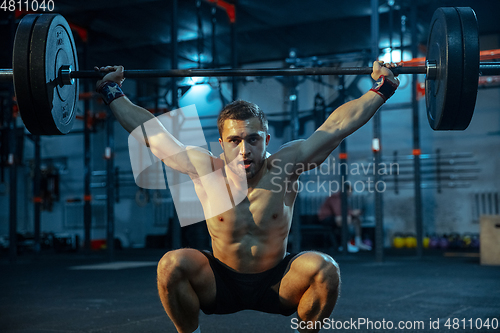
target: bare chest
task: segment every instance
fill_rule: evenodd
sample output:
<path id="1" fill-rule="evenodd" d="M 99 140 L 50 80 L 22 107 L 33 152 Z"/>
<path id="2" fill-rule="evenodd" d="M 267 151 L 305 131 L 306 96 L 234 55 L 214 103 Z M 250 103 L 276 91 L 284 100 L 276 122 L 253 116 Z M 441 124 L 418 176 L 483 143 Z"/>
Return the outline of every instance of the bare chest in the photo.
<path id="1" fill-rule="evenodd" d="M 206 219 L 212 227 L 213 231 L 223 229 L 232 232 L 268 233 L 274 229 L 284 229 L 289 230 L 294 200 L 289 198 L 291 194 L 286 192 L 287 185 L 282 174 L 267 172 L 253 187 L 237 186 L 233 184 L 221 175 L 208 186 L 208 182 L 195 182 L 196 192 L 204 208 Z"/>

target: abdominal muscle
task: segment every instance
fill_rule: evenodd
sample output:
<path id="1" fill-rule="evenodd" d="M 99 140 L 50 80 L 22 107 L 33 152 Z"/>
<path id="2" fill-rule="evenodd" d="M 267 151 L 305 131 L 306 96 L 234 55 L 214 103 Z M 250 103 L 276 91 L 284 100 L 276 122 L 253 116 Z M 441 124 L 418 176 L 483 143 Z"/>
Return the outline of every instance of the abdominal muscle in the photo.
<path id="1" fill-rule="evenodd" d="M 252 215 L 252 210 L 257 202 L 252 203 L 247 199 L 229 211 L 207 220 L 207 225 L 212 241 L 212 248 L 214 256 L 230 268 L 242 273 L 258 273 L 273 268 L 285 257 L 288 236 L 291 220 L 291 215 L 287 208 L 283 209 L 271 209 L 272 205 L 268 202 L 265 207 L 260 208 Z"/>
<path id="2" fill-rule="evenodd" d="M 214 256 L 219 260 L 232 269 L 241 273 L 257 273 L 265 271 L 274 267 L 284 258 L 286 247 L 286 239 L 276 242 L 263 242 L 251 235 L 246 235 L 239 240 L 221 241 L 212 236 L 212 247 Z"/>

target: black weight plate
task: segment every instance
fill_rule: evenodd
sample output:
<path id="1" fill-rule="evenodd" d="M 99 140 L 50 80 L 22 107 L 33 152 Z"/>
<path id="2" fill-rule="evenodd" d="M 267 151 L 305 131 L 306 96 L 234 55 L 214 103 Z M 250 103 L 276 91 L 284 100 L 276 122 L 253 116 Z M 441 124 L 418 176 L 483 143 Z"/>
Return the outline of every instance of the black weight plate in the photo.
<path id="1" fill-rule="evenodd" d="M 427 45 L 427 61 L 436 61 L 437 67 L 436 79 L 432 80 L 426 80 L 426 99 L 427 113 L 430 126 L 435 130 L 450 130 L 454 129 L 456 114 L 460 107 L 460 95 L 462 87 L 463 59 L 463 48 L 462 31 L 460 18 L 454 7 L 443 7 L 436 10 L 432 18 L 429 33 L 429 37 Z"/>
<path id="2" fill-rule="evenodd" d="M 78 95 L 78 80 L 71 85 L 63 85 L 59 79 L 59 69 L 62 64 L 71 65 L 73 70 L 78 70 L 77 54 L 72 33 L 67 22 L 60 14 L 46 14 L 40 16 L 33 29 L 31 44 L 31 55 L 30 62 L 31 86 L 32 94 L 38 108 L 39 117 L 46 134 L 52 135 L 65 134 L 69 132 L 73 126 Z"/>
<path id="3" fill-rule="evenodd" d="M 13 79 L 17 103 L 21 117 L 28 131 L 33 134 L 37 135 L 45 133 L 37 116 L 35 103 L 32 97 L 30 79 L 29 63 L 30 53 L 30 47 L 32 31 L 36 21 L 40 15 L 38 14 L 28 14 L 22 18 L 18 25 L 15 36 L 13 50 Z"/>
<path id="4" fill-rule="evenodd" d="M 463 67 L 462 86 L 460 96 L 460 108 L 458 109 L 453 127 L 454 130 L 464 130 L 469 126 L 474 112 L 477 96 L 479 75 L 480 55 L 479 45 L 478 26 L 476 15 L 472 8 L 468 7 L 455 7 L 461 20 L 463 43 L 463 59 L 464 57 Z"/>

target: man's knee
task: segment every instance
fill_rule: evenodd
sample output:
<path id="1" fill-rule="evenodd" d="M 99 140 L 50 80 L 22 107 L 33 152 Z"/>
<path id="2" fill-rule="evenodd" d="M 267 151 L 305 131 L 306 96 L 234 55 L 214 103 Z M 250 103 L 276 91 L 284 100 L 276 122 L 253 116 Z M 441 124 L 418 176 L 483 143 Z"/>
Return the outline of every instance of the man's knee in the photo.
<path id="1" fill-rule="evenodd" d="M 312 282 L 324 286 L 333 291 L 339 288 L 340 282 L 340 272 L 339 267 L 336 261 L 330 256 L 326 254 L 316 252 L 308 253 L 308 265 L 310 265 L 310 271 L 312 274 Z"/>
<path id="2" fill-rule="evenodd" d="M 189 259 L 191 249 L 180 249 L 178 250 L 170 251 L 165 254 L 160 260 L 158 264 L 157 269 L 158 283 L 166 287 L 170 285 L 174 284 L 184 279 L 188 278 L 189 274 L 192 269 L 192 260 Z"/>

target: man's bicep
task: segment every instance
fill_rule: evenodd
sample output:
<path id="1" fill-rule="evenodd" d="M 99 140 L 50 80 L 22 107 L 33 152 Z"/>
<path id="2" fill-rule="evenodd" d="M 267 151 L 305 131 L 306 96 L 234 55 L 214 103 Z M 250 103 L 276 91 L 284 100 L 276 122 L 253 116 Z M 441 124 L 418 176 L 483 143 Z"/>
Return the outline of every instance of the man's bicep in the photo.
<path id="1" fill-rule="evenodd" d="M 340 144 L 341 140 L 338 136 L 321 130 L 321 128 L 316 131 L 307 139 L 301 142 L 297 148 L 297 162 L 308 167 L 307 169 L 312 169 L 318 166 L 326 160 L 326 159 L 336 147 Z"/>
<path id="2" fill-rule="evenodd" d="M 149 120 L 137 126 L 130 132 L 129 141 L 129 147 L 132 149 L 141 149 L 140 146 L 146 146 L 150 152 L 149 155 L 152 154 L 159 160 L 163 161 L 168 166 L 176 170 L 183 172 L 188 165 L 187 161 L 186 147 L 169 132 L 157 118 L 150 118 Z"/>
<path id="3" fill-rule="evenodd" d="M 200 147 L 191 146 L 187 146 L 175 154 L 162 154 L 165 156 L 162 160 L 167 166 L 175 170 L 188 175 L 192 178 L 197 178 L 213 171 L 214 157 L 210 151 Z"/>
<path id="4" fill-rule="evenodd" d="M 173 170 L 185 174 L 191 175 L 197 173 L 189 158 L 186 151 L 183 151 L 176 154 L 168 155 L 163 154 L 162 162 L 168 167 Z"/>

